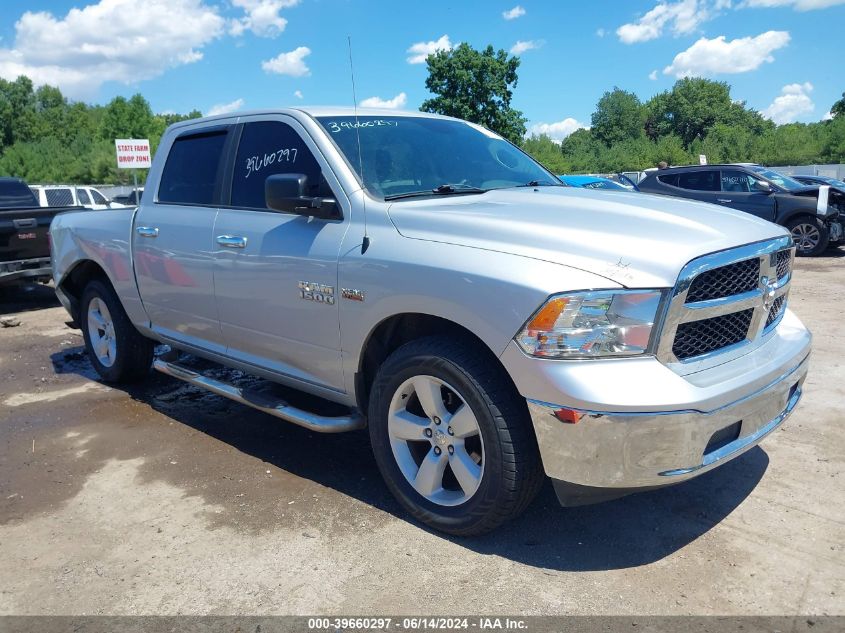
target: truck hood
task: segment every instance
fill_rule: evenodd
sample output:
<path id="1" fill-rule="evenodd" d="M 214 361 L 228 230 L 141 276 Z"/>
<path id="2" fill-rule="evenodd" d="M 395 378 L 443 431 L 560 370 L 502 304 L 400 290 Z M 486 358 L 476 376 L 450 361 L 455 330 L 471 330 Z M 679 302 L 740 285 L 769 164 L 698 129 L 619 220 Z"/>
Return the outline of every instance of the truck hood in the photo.
<path id="1" fill-rule="evenodd" d="M 553 262 L 602 276 L 626 287 L 643 288 L 673 286 L 682 267 L 695 257 L 737 246 L 786 235 L 784 228 L 745 213 L 710 204 L 640 193 L 589 191 L 567 187 L 504 188 L 480 194 L 409 200 L 392 203 L 387 212 L 400 234 L 409 238 L 427 240 L 501 252 Z"/>

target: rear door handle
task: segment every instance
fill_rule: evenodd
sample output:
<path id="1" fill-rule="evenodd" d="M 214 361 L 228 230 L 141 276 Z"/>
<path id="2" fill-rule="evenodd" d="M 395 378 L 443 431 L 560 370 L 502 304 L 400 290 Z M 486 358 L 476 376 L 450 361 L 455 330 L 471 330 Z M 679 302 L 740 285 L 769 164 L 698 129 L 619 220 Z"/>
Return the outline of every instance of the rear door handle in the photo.
<path id="1" fill-rule="evenodd" d="M 247 243 L 247 237 L 225 235 L 221 235 L 216 237 L 217 244 L 224 247 L 231 248 L 237 248 L 242 249 L 246 247 Z"/>
<path id="2" fill-rule="evenodd" d="M 728 204 L 726 203 L 730 203 L 733 201 L 730 199 L 724 199 L 720 198 L 716 200 L 720 203 L 723 203 Z"/>
<path id="3" fill-rule="evenodd" d="M 159 235 L 159 229 L 155 227 L 140 226 L 136 228 L 136 232 L 142 237 L 155 238 Z"/>

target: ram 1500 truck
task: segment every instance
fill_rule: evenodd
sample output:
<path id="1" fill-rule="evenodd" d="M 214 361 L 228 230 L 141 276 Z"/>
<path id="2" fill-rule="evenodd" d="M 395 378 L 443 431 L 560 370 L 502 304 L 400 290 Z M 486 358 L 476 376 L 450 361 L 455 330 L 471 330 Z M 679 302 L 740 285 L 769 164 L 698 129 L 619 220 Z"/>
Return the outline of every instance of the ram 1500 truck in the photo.
<path id="1" fill-rule="evenodd" d="M 51 222 L 57 214 L 78 207 L 41 207 L 34 193 L 23 180 L 16 178 L 0 177 L 0 286 L 24 279 L 33 280 L 49 280 L 52 273 L 48 233 Z"/>
<path id="2" fill-rule="evenodd" d="M 367 427 L 376 462 L 390 490 L 413 516 L 441 531 L 473 535 L 491 529 L 526 508 L 547 475 L 564 505 L 584 504 L 684 481 L 740 456 L 781 425 L 797 405 L 807 371 L 811 336 L 787 306 L 795 250 L 788 232 L 773 223 L 716 205 L 624 192 L 607 193 L 566 187 L 546 169 L 496 134 L 471 122 L 421 113 L 307 108 L 225 115 L 174 124 L 164 135 L 148 176 L 146 192 L 139 208 L 58 216 L 52 226 L 54 276 L 59 298 L 81 328 L 94 368 L 109 383 L 141 379 L 154 369 L 316 431 L 337 432 Z M 309 396 L 283 398 L 252 383 L 200 369 L 209 360 Z M 154 358 L 155 344 L 168 344 L 172 350 Z"/>

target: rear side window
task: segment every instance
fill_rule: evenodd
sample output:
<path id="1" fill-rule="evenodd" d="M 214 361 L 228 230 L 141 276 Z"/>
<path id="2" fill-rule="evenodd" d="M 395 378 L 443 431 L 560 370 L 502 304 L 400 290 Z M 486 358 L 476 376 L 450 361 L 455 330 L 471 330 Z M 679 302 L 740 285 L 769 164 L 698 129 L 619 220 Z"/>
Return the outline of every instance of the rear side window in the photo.
<path id="1" fill-rule="evenodd" d="M 278 174 L 305 174 L 308 179 L 308 190 L 305 195 L 328 197 L 332 195 L 330 190 L 322 178 L 322 172 L 319 164 L 298 133 L 289 125 L 276 121 L 265 121 L 246 124 L 241 135 L 234 168 L 231 197 L 231 206 L 265 209 L 265 181 L 268 176 Z"/>
<path id="2" fill-rule="evenodd" d="M 720 172 L 713 170 L 705 170 L 701 171 L 697 171 L 681 173 L 678 177 L 678 186 L 684 189 L 702 191 L 720 191 Z"/>
<path id="3" fill-rule="evenodd" d="M 672 186 L 678 186 L 678 174 L 669 174 L 663 175 L 658 176 L 658 180 L 662 183 Z"/>
<path id="4" fill-rule="evenodd" d="M 35 207 L 39 206 L 35 193 L 21 181 L 10 179 L 0 181 L 0 208 L 12 208 Z"/>
<path id="5" fill-rule="evenodd" d="M 158 202 L 192 205 L 210 205 L 215 203 L 214 197 L 227 131 L 217 131 L 208 133 L 181 137 L 176 139 L 170 151 L 162 175 L 158 195 Z"/>
<path id="6" fill-rule="evenodd" d="M 72 192 L 69 188 L 54 188 L 52 189 L 46 189 L 45 193 L 48 206 L 71 206 L 75 205 Z"/>
<path id="7" fill-rule="evenodd" d="M 86 190 L 82 189 L 78 189 L 77 192 L 78 199 L 80 204 L 84 206 L 85 205 L 89 205 L 92 203 L 90 198 Z"/>

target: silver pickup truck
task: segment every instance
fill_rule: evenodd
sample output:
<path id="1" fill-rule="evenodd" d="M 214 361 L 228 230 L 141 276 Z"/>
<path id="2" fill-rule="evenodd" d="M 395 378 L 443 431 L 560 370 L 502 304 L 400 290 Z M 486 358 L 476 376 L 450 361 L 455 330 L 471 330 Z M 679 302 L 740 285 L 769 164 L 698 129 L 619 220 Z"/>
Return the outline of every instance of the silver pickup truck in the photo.
<path id="1" fill-rule="evenodd" d="M 154 369 L 318 432 L 336 432 L 368 428 L 375 460 L 390 490 L 415 518 L 441 531 L 466 535 L 488 531 L 525 509 L 548 475 L 562 505 L 591 503 L 691 479 L 745 452 L 782 424 L 801 397 L 812 336 L 786 306 L 795 248 L 784 228 L 740 212 L 703 203 L 623 192 L 606 193 L 569 188 L 520 150 L 482 126 L 442 116 L 391 111 L 311 108 L 224 115 L 175 124 L 163 136 L 138 209 L 62 214 L 52 223 L 53 265 L 58 297 L 82 329 L 92 363 L 106 382 L 138 380 Z M 220 376 L 241 375 L 308 395 L 295 399 Z M 202 371 L 196 358 L 240 371 Z M 172 348 L 155 357 L 159 342 Z"/>

